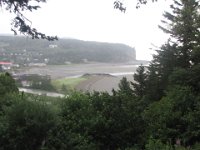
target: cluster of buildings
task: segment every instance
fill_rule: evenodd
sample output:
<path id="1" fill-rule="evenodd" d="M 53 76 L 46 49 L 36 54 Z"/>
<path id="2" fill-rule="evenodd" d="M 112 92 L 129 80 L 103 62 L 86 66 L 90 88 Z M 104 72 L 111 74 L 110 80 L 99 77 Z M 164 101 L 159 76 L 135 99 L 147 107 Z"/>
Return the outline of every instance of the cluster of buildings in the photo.
<path id="1" fill-rule="evenodd" d="M 9 70 L 10 70 L 13 64 L 11 63 L 13 62 L 1 61 L 0 62 L 0 71 Z"/>
<path id="2" fill-rule="evenodd" d="M 10 52 L 3 48 L 1 48 L 0 51 L 0 69 L 7 70 L 11 69 L 12 67 L 27 66 L 38 66 L 38 67 L 42 66 L 46 66 L 46 65 L 49 61 L 49 59 L 48 58 L 44 58 L 42 53 L 40 52 L 29 52 L 26 50 L 22 50 L 15 52 L 12 51 Z"/>

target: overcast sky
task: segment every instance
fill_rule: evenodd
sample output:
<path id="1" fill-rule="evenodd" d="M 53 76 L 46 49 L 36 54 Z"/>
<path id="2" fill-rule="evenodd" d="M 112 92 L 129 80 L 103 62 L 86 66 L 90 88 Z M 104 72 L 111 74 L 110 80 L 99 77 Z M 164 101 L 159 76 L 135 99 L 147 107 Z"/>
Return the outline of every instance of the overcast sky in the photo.
<path id="1" fill-rule="evenodd" d="M 163 19 L 162 15 L 164 11 L 169 9 L 169 0 L 161 0 L 156 3 L 150 3 L 147 5 L 142 5 L 140 9 L 135 8 L 136 4 L 136 0 L 121 0 L 127 8 L 126 13 L 121 13 L 119 10 L 113 9 L 113 4 L 114 0 L 48 0 L 47 3 L 42 4 L 40 9 L 31 13 L 24 13 L 32 22 L 32 27 L 36 27 L 40 31 L 50 35 L 56 35 L 59 37 L 63 37 L 72 38 L 91 41 L 112 42 L 117 43 L 123 43 L 136 48 L 137 59 L 146 59 L 150 60 L 152 58 L 151 55 L 154 52 L 148 48 L 153 48 L 152 44 L 158 46 L 159 46 L 165 42 L 168 36 L 161 31 L 158 27 L 161 19 Z M 13 15 L 2 9 L 0 12 L 0 16 L 1 20 L 0 25 L 0 33 L 8 33 L 13 34 L 10 30 L 11 27 L 10 24 Z"/>

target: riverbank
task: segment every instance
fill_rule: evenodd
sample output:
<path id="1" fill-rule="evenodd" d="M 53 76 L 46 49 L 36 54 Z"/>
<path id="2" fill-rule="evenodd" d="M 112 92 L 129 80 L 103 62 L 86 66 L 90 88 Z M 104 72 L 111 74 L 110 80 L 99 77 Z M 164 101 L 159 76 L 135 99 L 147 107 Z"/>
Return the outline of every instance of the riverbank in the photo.
<path id="1" fill-rule="evenodd" d="M 124 64 L 98 63 L 95 63 L 91 64 L 83 64 L 61 65 L 55 66 L 35 67 L 29 68 L 20 72 L 19 74 L 34 74 L 47 75 L 51 76 L 52 83 L 56 88 L 58 92 L 65 93 L 60 88 L 67 89 L 66 91 L 72 90 L 71 86 L 72 88 L 78 91 L 87 91 L 92 92 L 94 91 L 107 92 L 111 93 L 112 89 L 118 89 L 118 85 L 121 79 L 125 76 L 128 80 L 133 81 L 133 75 L 136 70 L 138 66 L 138 64 Z M 83 80 L 78 80 L 84 78 L 82 77 L 87 74 L 89 75 L 88 77 Z M 69 85 L 68 83 L 69 83 L 73 82 L 73 86 Z"/>
<path id="2" fill-rule="evenodd" d="M 50 75 L 51 77 L 51 79 L 58 79 L 68 77 L 68 78 L 73 77 L 78 77 L 88 73 L 91 74 L 99 74 L 103 73 L 108 74 L 130 73 L 135 72 L 136 69 L 138 65 L 134 64 L 124 64 L 118 63 L 120 64 L 108 63 L 94 63 L 90 64 L 80 64 L 62 65 L 51 66 L 35 67 L 27 68 L 27 69 L 19 71 L 17 74 L 33 74 Z"/>
<path id="3" fill-rule="evenodd" d="M 118 90 L 118 85 L 123 77 L 125 77 L 128 79 L 126 80 L 132 81 L 133 79 L 133 74 L 125 74 L 116 76 L 104 74 L 100 75 L 99 74 L 95 75 L 90 75 L 87 80 L 83 80 L 85 81 L 79 83 L 75 88 L 77 91 L 90 92 L 98 91 L 101 92 L 109 92 L 107 93 L 112 94 L 112 89 Z"/>

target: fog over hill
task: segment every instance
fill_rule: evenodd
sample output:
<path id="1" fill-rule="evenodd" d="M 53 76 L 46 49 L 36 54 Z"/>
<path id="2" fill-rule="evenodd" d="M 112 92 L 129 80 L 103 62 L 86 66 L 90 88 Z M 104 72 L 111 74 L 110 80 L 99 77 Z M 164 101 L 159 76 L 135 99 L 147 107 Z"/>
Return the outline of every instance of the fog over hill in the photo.
<path id="1" fill-rule="evenodd" d="M 11 61 L 15 63 L 21 64 L 38 63 L 44 63 L 53 65 L 71 63 L 76 63 L 99 62 L 112 62 L 117 63 L 135 61 L 136 59 L 136 53 L 135 49 L 131 47 L 124 44 L 114 43 L 108 43 L 89 41 L 85 41 L 73 39 L 60 39 L 57 41 L 51 41 L 43 40 L 31 39 L 27 37 L 17 36 L 7 36 L 3 35 L 5 36 L 0 36 L 0 61 Z"/>

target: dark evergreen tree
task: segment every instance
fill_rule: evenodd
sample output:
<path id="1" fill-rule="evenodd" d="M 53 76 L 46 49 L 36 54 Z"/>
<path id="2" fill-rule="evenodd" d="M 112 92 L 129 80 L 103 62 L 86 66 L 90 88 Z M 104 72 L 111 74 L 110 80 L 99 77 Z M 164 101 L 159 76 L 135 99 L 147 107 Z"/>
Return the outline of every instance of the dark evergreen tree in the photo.
<path id="1" fill-rule="evenodd" d="M 199 62 L 198 58 L 199 54 L 199 34 L 200 36 L 199 27 L 199 2 L 195 0 L 174 0 L 174 4 L 171 5 L 172 13 L 165 12 L 164 16 L 167 21 L 163 21 L 169 28 L 159 27 L 171 35 L 171 38 L 165 46 L 164 44 L 155 56 L 148 69 L 147 78 L 146 99 L 152 101 L 159 100 L 156 102 L 151 103 L 144 113 L 144 118 L 148 126 L 147 131 L 148 135 L 166 142 L 171 141 L 173 145 L 177 139 L 181 139 L 181 144 L 192 145 L 196 142 L 199 142 L 199 134 L 197 124 L 192 125 L 191 121 L 198 122 L 200 119 L 194 119 L 198 111 L 197 107 L 199 102 L 199 91 L 200 87 L 199 78 Z M 197 132 L 193 131 L 196 129 Z"/>
<path id="2" fill-rule="evenodd" d="M 151 103 L 153 101 L 161 100 L 159 99 L 161 98 L 163 94 L 163 90 L 161 89 L 161 85 L 160 78 L 158 74 L 158 71 L 155 64 L 151 63 L 148 68 L 147 74 L 146 85 L 145 96 L 145 100 L 146 100 Z"/>
<path id="3" fill-rule="evenodd" d="M 148 68 L 147 74 L 146 85 L 146 93 L 149 100 L 152 101 L 159 100 L 163 95 L 168 85 L 168 79 L 170 75 L 173 71 L 176 66 L 178 66 L 176 58 L 177 54 L 177 48 L 176 50 L 177 45 L 175 44 L 171 44 L 168 42 L 162 46 L 160 50 L 157 50 L 157 55 L 154 55 L 154 59 L 153 60 Z"/>
<path id="4" fill-rule="evenodd" d="M 145 69 L 146 68 L 142 65 L 138 67 L 135 74 L 133 75 L 134 79 L 134 82 L 131 82 L 131 83 L 133 87 L 133 93 L 140 98 L 142 98 L 144 96 L 146 88 L 146 81 L 147 75 Z"/>
<path id="5" fill-rule="evenodd" d="M 123 77 L 120 82 L 118 86 L 119 86 L 119 88 L 118 92 L 123 93 L 128 95 L 132 95 L 133 91 L 131 87 L 130 83 L 127 79 L 126 77 Z"/>
<path id="6" fill-rule="evenodd" d="M 199 2 L 195 0 L 174 0 L 174 4 L 172 6 L 171 4 L 172 13 L 166 12 L 165 11 L 164 16 L 166 20 L 161 21 L 168 26 L 167 27 L 167 28 L 160 26 L 159 27 L 165 32 L 170 34 L 173 41 L 177 44 L 176 49 L 177 47 L 177 53 L 176 58 L 179 63 L 179 67 L 188 68 L 194 63 L 198 63 L 198 61 L 196 58 L 195 53 L 198 53 L 199 46 L 199 42 L 200 30 L 199 32 L 200 25 L 199 20 L 200 16 L 199 11 Z"/>
<path id="7" fill-rule="evenodd" d="M 178 68 L 183 68 L 188 69 L 192 67 L 193 65 L 197 64 L 199 60 L 197 59 L 199 51 L 199 38 L 200 34 L 199 27 L 200 26 L 199 21 L 200 16 L 198 12 L 199 10 L 199 3 L 194 0 L 174 0 L 174 4 L 171 5 L 172 13 L 166 12 L 164 14 L 165 20 L 162 21 L 167 27 L 158 26 L 165 32 L 171 34 L 171 37 L 166 44 L 162 46 L 160 50 L 157 50 L 157 55 L 155 55 L 153 60 L 151 63 L 147 73 L 147 84 L 146 82 L 147 90 L 147 97 L 150 101 L 159 100 L 163 96 L 168 85 L 168 79 L 171 73 Z"/>

